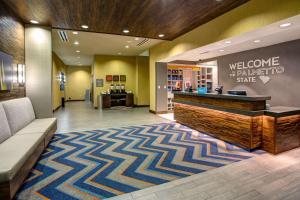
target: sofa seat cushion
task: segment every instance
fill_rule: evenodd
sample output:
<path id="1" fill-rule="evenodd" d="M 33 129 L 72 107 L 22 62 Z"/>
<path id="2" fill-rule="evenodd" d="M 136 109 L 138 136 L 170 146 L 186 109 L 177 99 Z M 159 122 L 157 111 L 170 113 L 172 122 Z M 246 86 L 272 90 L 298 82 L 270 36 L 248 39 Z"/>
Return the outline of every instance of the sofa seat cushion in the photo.
<path id="1" fill-rule="evenodd" d="M 20 169 L 37 148 L 44 140 L 43 134 L 39 134 L 35 134 L 17 135 L 12 136 L 1 144 L 0 145 L 0 183 L 1 183 L 12 180 L 13 178 Z"/>
<path id="2" fill-rule="evenodd" d="M 22 129 L 17 132 L 16 135 L 29 134 L 39 133 L 43 133 L 45 136 L 50 130 L 50 129 L 56 125 L 56 118 L 45 118 L 43 119 L 36 119 L 32 121 L 32 122 Z"/>
<path id="3" fill-rule="evenodd" d="M 33 107 L 29 98 L 18 98 L 20 99 L 15 99 L 3 102 L 3 107 L 5 111 L 10 128 L 11 129 L 11 133 L 14 134 L 26 126 L 35 119 L 35 114 L 33 108 Z"/>
<path id="4" fill-rule="evenodd" d="M 10 137 L 11 137 L 11 133 L 10 129 L 6 116 L 4 109 L 1 103 L 0 104 L 0 144 L 6 140 Z"/>

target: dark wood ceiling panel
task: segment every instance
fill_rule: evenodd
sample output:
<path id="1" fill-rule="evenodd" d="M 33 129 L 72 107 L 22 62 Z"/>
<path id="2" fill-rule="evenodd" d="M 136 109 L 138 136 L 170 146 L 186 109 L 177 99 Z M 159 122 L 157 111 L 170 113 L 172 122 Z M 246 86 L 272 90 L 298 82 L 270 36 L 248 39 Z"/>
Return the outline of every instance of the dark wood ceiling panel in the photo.
<path id="1" fill-rule="evenodd" d="M 158 38 L 158 33 L 166 34 L 164 39 L 171 40 L 233 9 L 245 3 L 250 0 L 224 0 L 219 2 L 215 0 L 0 0 L 6 3 L 26 24 L 32 19 L 40 21 L 42 25 L 51 26 L 55 28 L 69 29 L 74 30 L 81 30 L 81 24 L 87 24 L 89 27 L 88 31 L 113 34 L 122 34 L 123 29 L 128 28 L 131 32 L 127 35 L 152 38 Z"/>

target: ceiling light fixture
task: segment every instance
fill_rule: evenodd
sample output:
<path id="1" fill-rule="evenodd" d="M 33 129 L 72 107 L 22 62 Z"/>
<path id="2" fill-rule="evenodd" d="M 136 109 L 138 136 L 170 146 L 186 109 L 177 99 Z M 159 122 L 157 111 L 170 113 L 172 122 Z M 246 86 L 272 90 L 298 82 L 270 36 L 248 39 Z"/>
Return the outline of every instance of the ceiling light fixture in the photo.
<path id="1" fill-rule="evenodd" d="M 280 25 L 280 28 L 284 28 L 288 27 L 292 25 L 292 23 L 288 22 L 289 23 L 284 23 Z"/>
<path id="2" fill-rule="evenodd" d="M 231 41 L 225 41 L 226 44 L 231 44 Z"/>
<path id="3" fill-rule="evenodd" d="M 124 47 L 128 49 L 129 47 L 129 45 L 127 45 Z"/>
<path id="4" fill-rule="evenodd" d="M 226 51 L 222 49 L 218 51 L 223 52 Z"/>
<path id="5" fill-rule="evenodd" d="M 39 24 L 39 22 L 35 20 L 31 20 L 29 21 L 33 24 Z"/>
<path id="6" fill-rule="evenodd" d="M 75 40 L 74 45 L 79 45 L 79 43 L 80 42 L 76 41 Z"/>
<path id="7" fill-rule="evenodd" d="M 141 38 L 136 37 L 135 40 L 137 41 Z"/>
<path id="8" fill-rule="evenodd" d="M 79 33 L 76 31 L 71 32 L 75 35 L 77 35 Z"/>
<path id="9" fill-rule="evenodd" d="M 80 53 L 80 50 L 76 50 L 76 53 Z"/>
<path id="10" fill-rule="evenodd" d="M 166 35 L 163 34 L 159 34 L 158 37 L 162 38 Z"/>
<path id="11" fill-rule="evenodd" d="M 80 26 L 84 29 L 88 29 L 88 27 L 89 26 L 85 25 Z"/>
<path id="12" fill-rule="evenodd" d="M 260 40 L 255 40 L 252 42 L 256 43 L 260 43 L 262 41 Z"/>
<path id="13" fill-rule="evenodd" d="M 124 29 L 123 32 L 124 33 L 126 34 L 130 32 L 128 29 Z"/>
<path id="14" fill-rule="evenodd" d="M 122 55 L 121 51 L 120 53 L 119 51 L 118 55 Z"/>

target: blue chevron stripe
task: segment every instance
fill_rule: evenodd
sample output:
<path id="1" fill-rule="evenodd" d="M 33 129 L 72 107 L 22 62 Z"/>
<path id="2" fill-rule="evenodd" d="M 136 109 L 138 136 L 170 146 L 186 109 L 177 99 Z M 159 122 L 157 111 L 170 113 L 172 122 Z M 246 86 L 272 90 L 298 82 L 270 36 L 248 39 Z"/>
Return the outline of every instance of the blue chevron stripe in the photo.
<path id="1" fill-rule="evenodd" d="M 156 155 L 155 159 L 151 162 L 147 169 L 163 173 L 180 177 L 184 177 L 189 176 L 185 173 L 181 173 L 173 171 L 163 169 L 156 167 L 157 164 L 160 160 L 164 154 L 163 151 L 156 150 L 147 148 L 139 148 L 140 144 L 136 144 L 133 148 L 134 149 L 140 150 L 148 152 L 155 153 Z M 159 137 L 155 136 L 147 135 L 142 136 L 138 134 L 133 133 L 129 135 L 128 136 L 128 137 L 141 138 L 142 138 L 141 145 L 143 142 L 144 144 L 148 137 L 149 138 L 155 140 Z M 141 147 L 145 147 L 144 145 Z"/>
<path id="2" fill-rule="evenodd" d="M 85 195 L 89 195 L 91 198 L 100 199 L 112 197 L 117 195 L 134 191 L 147 187 L 164 183 L 176 179 L 203 172 L 208 169 L 212 169 L 253 157 L 263 153 L 264 152 L 248 152 L 240 148 L 213 138 L 201 132 L 199 137 L 192 136 L 195 131 L 179 124 L 173 123 L 162 123 L 158 124 L 136 126 L 79 132 L 75 132 L 60 134 L 56 134 L 45 151 L 40 158 L 34 169 L 18 193 L 16 199 L 27 199 L 32 196 L 33 199 L 40 199 L 39 194 L 50 199 L 65 199 L 69 200 L 78 199 L 85 199 Z M 72 187 L 67 191 L 65 187 Z"/>

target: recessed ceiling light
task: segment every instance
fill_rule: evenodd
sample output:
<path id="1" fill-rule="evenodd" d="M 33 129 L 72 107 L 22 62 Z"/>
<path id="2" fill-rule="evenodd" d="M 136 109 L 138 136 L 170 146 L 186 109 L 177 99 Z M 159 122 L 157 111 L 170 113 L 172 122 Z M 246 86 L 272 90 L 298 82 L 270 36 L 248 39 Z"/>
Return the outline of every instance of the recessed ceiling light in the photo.
<path id="1" fill-rule="evenodd" d="M 120 53 L 119 51 L 118 55 L 122 55 L 121 51 Z"/>
<path id="2" fill-rule="evenodd" d="M 222 2 L 224 0 L 215 0 L 218 2 Z"/>
<path id="3" fill-rule="evenodd" d="M 85 25 L 80 26 L 84 29 L 88 29 L 88 27 L 89 26 Z"/>
<path id="4" fill-rule="evenodd" d="M 80 50 L 76 50 L 77 53 L 80 53 Z"/>
<path id="5" fill-rule="evenodd" d="M 130 32 L 128 29 L 124 29 L 123 32 L 123 33 L 127 33 L 126 34 Z"/>
<path id="6" fill-rule="evenodd" d="M 260 43 L 262 41 L 260 40 L 255 40 L 252 42 L 256 43 Z"/>
<path id="7" fill-rule="evenodd" d="M 231 44 L 231 41 L 225 41 L 226 44 Z"/>
<path id="8" fill-rule="evenodd" d="M 288 22 L 289 23 L 284 23 L 280 25 L 280 28 L 284 28 L 288 27 L 292 25 L 292 23 Z"/>
<path id="9" fill-rule="evenodd" d="M 33 24 L 39 24 L 39 22 L 35 20 L 31 20 L 29 21 Z"/>
<path id="10" fill-rule="evenodd" d="M 76 31 L 71 32 L 75 35 L 77 35 L 79 33 Z"/>
<path id="11" fill-rule="evenodd" d="M 137 41 L 141 38 L 136 37 L 135 40 Z"/>
<path id="12" fill-rule="evenodd" d="M 218 51 L 223 52 L 226 51 L 222 49 Z"/>
<path id="13" fill-rule="evenodd" d="M 75 40 L 74 45 L 79 45 L 79 43 L 80 42 L 76 41 Z"/>
<path id="14" fill-rule="evenodd" d="M 158 37 L 162 38 L 166 35 L 163 34 L 159 34 Z"/>
<path id="15" fill-rule="evenodd" d="M 129 47 L 129 45 L 127 45 L 124 47 L 128 49 Z"/>

